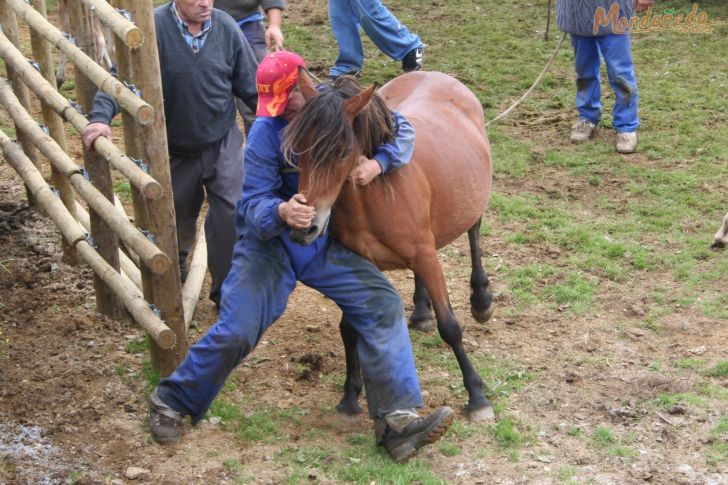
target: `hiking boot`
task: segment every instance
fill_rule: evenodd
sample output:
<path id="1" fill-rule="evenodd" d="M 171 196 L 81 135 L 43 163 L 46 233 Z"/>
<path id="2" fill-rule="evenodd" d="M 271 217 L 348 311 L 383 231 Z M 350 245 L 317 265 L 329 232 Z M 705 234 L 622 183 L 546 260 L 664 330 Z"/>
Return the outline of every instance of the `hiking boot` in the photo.
<path id="1" fill-rule="evenodd" d="M 637 144 L 637 136 L 636 132 L 621 132 L 617 133 L 616 146 L 616 150 L 618 153 L 627 154 L 635 152 Z"/>
<path id="2" fill-rule="evenodd" d="M 429 417 L 417 417 L 408 423 L 401 431 L 397 432 L 388 425 L 383 417 L 375 420 L 375 431 L 377 435 L 377 444 L 383 445 L 396 462 L 405 462 L 417 454 L 418 450 L 424 446 L 435 442 L 439 440 L 452 423 L 454 416 L 454 411 L 446 405 L 437 409 Z"/>
<path id="3" fill-rule="evenodd" d="M 402 68 L 405 73 L 413 71 L 418 71 L 422 69 L 423 65 L 423 47 L 418 47 L 408 52 L 402 60 Z"/>
<path id="4" fill-rule="evenodd" d="M 597 125 L 585 119 L 580 119 L 577 123 L 573 125 L 570 137 L 571 142 L 582 142 L 587 141 L 592 138 L 597 129 Z"/>
<path id="5" fill-rule="evenodd" d="M 357 80 L 360 76 L 361 72 L 360 70 L 353 70 L 355 71 L 350 71 L 345 73 L 337 74 L 329 74 L 327 77 L 328 81 L 332 82 L 332 83 L 338 79 L 339 78 L 345 76 L 353 76 L 357 78 Z"/>
<path id="6" fill-rule="evenodd" d="M 167 406 L 158 396 L 158 388 L 155 388 L 153 392 L 148 396 L 149 412 L 149 426 L 153 439 L 158 443 L 164 445 L 177 443 L 180 440 L 182 433 L 183 414 Z"/>

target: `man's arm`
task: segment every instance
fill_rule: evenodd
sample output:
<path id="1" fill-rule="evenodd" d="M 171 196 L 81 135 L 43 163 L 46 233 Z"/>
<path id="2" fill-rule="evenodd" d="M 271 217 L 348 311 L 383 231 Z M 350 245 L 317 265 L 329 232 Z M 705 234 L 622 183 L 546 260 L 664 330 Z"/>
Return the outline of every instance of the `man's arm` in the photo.
<path id="1" fill-rule="evenodd" d="M 102 91 L 97 91 L 94 97 L 91 110 L 87 116 L 89 123 L 83 130 L 81 134 L 84 145 L 88 150 L 93 150 L 93 144 L 97 137 L 102 136 L 109 138 L 111 137 L 111 130 L 109 125 L 120 109 L 114 98 Z M 112 75 L 116 75 L 116 69 L 114 65 L 110 71 Z"/>
<path id="2" fill-rule="evenodd" d="M 284 39 L 281 28 L 281 23 L 282 15 L 281 8 L 270 8 L 266 10 L 267 20 L 267 27 L 265 33 L 266 48 L 270 51 L 279 50 L 283 48 Z"/>
<path id="3" fill-rule="evenodd" d="M 281 234 L 287 225 L 279 212 L 279 207 L 284 201 L 277 196 L 282 184 L 278 161 L 280 152 L 277 134 L 271 125 L 267 123 L 255 123 L 251 129 L 246 144 L 244 164 L 244 174 L 242 196 L 240 208 L 246 226 L 251 227 L 255 236 L 262 240 L 268 240 Z"/>
<path id="4" fill-rule="evenodd" d="M 350 176 L 357 185 L 366 185 L 379 175 L 394 170 L 398 170 L 410 162 L 414 150 L 415 132 L 411 124 L 399 113 L 393 111 L 393 121 L 395 125 L 396 136 L 394 141 L 378 146 L 374 151 L 372 160 L 362 156 Z"/>

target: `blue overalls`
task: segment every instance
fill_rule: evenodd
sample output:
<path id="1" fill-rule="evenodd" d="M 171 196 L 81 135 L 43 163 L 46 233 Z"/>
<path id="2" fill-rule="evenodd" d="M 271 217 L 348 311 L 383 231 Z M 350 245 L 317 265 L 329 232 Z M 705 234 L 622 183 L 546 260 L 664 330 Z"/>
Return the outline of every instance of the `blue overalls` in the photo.
<path id="1" fill-rule="evenodd" d="M 188 355 L 172 375 L 159 382 L 158 395 L 165 404 L 182 413 L 191 415 L 193 424 L 202 418 L 231 372 L 257 345 L 267 328 L 281 316 L 297 280 L 318 290 L 336 303 L 359 334 L 357 349 L 363 375 L 370 416 L 379 418 L 390 411 L 422 407 L 422 399 L 402 303 L 399 294 L 384 275 L 370 262 L 348 250 L 326 234 L 307 247 L 290 242 L 289 229 L 279 217 L 277 207 L 298 191 L 298 173 L 280 173 L 287 166 L 280 151 L 282 130 L 288 123 L 282 118 L 257 118 L 251 130 L 246 148 L 243 196 L 236 209 L 236 227 L 239 237 L 234 249 L 232 267 L 223 285 L 219 320 L 189 351 Z M 406 145 L 407 137 L 415 138 L 411 127 L 401 116 L 394 114 L 399 127 L 397 141 L 382 146 L 385 156 L 376 158 L 384 165 L 397 166 L 409 161 L 387 159 L 388 151 L 396 152 L 397 143 Z"/>

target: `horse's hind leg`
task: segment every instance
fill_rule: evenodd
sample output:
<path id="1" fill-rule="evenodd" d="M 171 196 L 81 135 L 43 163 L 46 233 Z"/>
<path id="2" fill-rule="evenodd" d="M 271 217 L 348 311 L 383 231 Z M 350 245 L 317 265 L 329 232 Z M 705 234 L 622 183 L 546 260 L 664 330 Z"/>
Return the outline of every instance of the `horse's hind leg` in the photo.
<path id="1" fill-rule="evenodd" d="M 469 400 L 466 409 L 470 421 L 482 421 L 494 418 L 493 404 L 485 396 L 483 392 L 483 382 L 466 354 L 462 340 L 462 330 L 452 310 L 447 292 L 444 275 L 437 259 L 437 254 L 434 250 L 425 257 L 419 257 L 415 270 L 422 280 L 431 299 L 437 322 L 438 331 L 443 340 L 452 348 L 462 373 L 464 385 L 469 395 Z"/>
<path id="2" fill-rule="evenodd" d="M 711 247 L 718 248 L 724 248 L 728 243 L 728 214 L 726 214 L 723 220 L 722 226 L 714 236 L 714 241 Z"/>
<path id="3" fill-rule="evenodd" d="M 480 230 L 482 218 L 481 217 L 468 231 L 471 259 L 471 277 L 470 281 L 471 291 L 470 301 L 471 305 L 471 313 L 475 320 L 482 323 L 488 321 L 492 315 L 494 308 L 492 295 L 489 289 L 489 279 L 483 268 L 480 248 L 479 243 Z"/>
<path id="4" fill-rule="evenodd" d="M 415 273 L 415 287 L 413 297 L 414 309 L 412 314 L 409 319 L 410 326 L 416 330 L 423 331 L 429 331 L 433 330 L 434 326 L 431 310 L 431 302 L 424 285 L 421 279 Z"/>
<path id="5" fill-rule="evenodd" d="M 361 413 L 361 408 L 358 403 L 358 398 L 361 392 L 363 385 L 357 350 L 357 345 L 358 335 L 354 328 L 350 325 L 343 314 L 340 323 L 340 331 L 344 345 L 346 362 L 346 378 L 344 386 L 344 394 L 340 402 L 336 407 L 338 412 L 348 415 L 357 415 Z"/>

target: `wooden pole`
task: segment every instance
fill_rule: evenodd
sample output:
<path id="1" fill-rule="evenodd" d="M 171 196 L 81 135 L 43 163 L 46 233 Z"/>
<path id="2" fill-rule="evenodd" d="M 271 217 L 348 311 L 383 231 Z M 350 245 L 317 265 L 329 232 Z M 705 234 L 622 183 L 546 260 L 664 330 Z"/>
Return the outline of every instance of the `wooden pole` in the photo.
<path id="1" fill-rule="evenodd" d="M 60 230 L 65 238 L 75 246 L 79 254 L 119 297 L 136 321 L 151 337 L 156 344 L 163 348 L 168 349 L 173 347 L 175 343 L 175 335 L 157 316 L 134 288 L 130 285 L 110 266 L 98 254 L 85 238 L 86 233 L 50 189 L 37 169 L 25 155 L 19 146 L 14 143 L 0 129 L 0 140 L 5 158 L 13 167 L 36 196 L 38 201 Z"/>
<path id="2" fill-rule="evenodd" d="M 140 126 L 127 112 L 121 112 L 124 137 L 124 145 L 126 153 L 139 160 L 143 160 L 143 154 L 139 146 L 141 135 Z M 133 84 L 133 69 L 130 51 L 122 45 L 121 39 L 114 37 L 115 49 L 117 56 L 117 71 L 120 80 Z M 135 221 L 138 226 L 148 231 L 149 227 L 147 220 L 148 206 L 148 200 L 156 200 L 158 196 L 153 199 L 140 192 L 136 187 L 132 187 L 132 198 Z M 154 301 L 153 282 L 152 273 L 140 265 L 141 288 L 147 301 Z M 113 0 L 111 5 L 115 8 L 127 11 L 129 7 L 129 0 Z"/>
<path id="3" fill-rule="evenodd" d="M 120 249 L 119 250 L 119 258 L 121 274 L 126 276 L 134 286 L 140 289 L 142 288 L 142 283 L 140 269 L 131 258 Z M 88 231 L 90 232 L 90 217 L 86 209 L 77 202 L 76 205 L 76 211 L 77 219 L 82 226 Z"/>
<path id="4" fill-rule="evenodd" d="M 148 205 L 148 227 L 156 236 L 158 245 L 168 256 L 174 262 L 166 273 L 154 275 L 153 280 L 154 303 L 163 311 L 164 319 L 177 336 L 177 345 L 174 352 L 166 351 L 152 344 L 151 349 L 152 363 L 162 376 L 169 375 L 185 357 L 187 353 L 186 328 L 181 294 L 175 214 L 172 195 L 170 169 L 162 92 L 160 88 L 162 84 L 157 47 L 152 0 L 137 0 L 129 4 L 129 10 L 147 40 L 139 49 L 131 52 L 133 71 L 136 83 L 153 109 L 155 115 L 153 122 L 141 129 L 141 145 L 143 158 L 148 161 L 150 173 L 163 187 L 163 196 Z"/>
<path id="5" fill-rule="evenodd" d="M 200 294 L 207 271 L 207 248 L 204 229 L 204 224 L 200 224 L 195 247 L 187 276 L 182 291 L 182 296 L 186 329 L 189 329 Z"/>
<path id="6" fill-rule="evenodd" d="M 145 102 L 100 66 L 89 56 L 67 39 L 62 32 L 52 25 L 30 6 L 22 0 L 5 0 L 8 6 L 19 16 L 27 22 L 29 26 L 66 54 L 68 58 L 77 67 L 76 82 L 78 82 L 78 69 L 101 90 L 114 97 L 118 102 L 121 108 L 131 113 L 140 124 L 149 124 L 154 117 L 153 109 Z M 74 11 L 84 6 L 79 1 L 73 1 L 69 3 L 72 20 Z M 71 26 L 80 27 L 82 20 L 72 21 Z"/>
<path id="7" fill-rule="evenodd" d="M 95 58 L 94 35 L 90 9 L 81 2 L 68 2 L 70 24 L 72 33 L 75 37 L 77 46 L 90 58 Z M 105 221 L 103 217 L 90 206 L 90 220 L 91 232 L 97 245 L 97 252 L 114 268 L 119 271 L 119 246 L 117 234 Z M 114 201 L 113 182 L 108 162 L 94 151 L 90 151 L 84 145 L 83 150 L 84 164 L 92 182 L 96 189 L 110 201 Z M 117 319 L 121 318 L 123 309 L 121 302 L 106 284 L 101 275 L 95 274 L 94 283 L 97 302 L 97 310 L 101 313 Z M 96 90 L 94 85 L 85 72 L 75 69 L 74 78 L 77 98 L 86 112 L 90 112 Z"/>
<path id="8" fill-rule="evenodd" d="M 87 119 L 71 105 L 69 101 L 55 89 L 54 82 L 49 82 L 37 71 L 33 67 L 24 56 L 10 41 L 4 34 L 0 31 L 0 55 L 24 83 L 55 112 L 64 119 L 72 124 L 77 131 L 82 132 L 88 123 Z M 125 155 L 108 139 L 104 137 L 98 137 L 94 144 L 95 151 L 110 162 L 112 166 L 129 179 L 131 185 L 143 193 L 145 197 L 152 200 L 158 198 L 161 194 L 161 186 L 147 173 L 140 168 L 135 162 Z M 125 112 L 121 112 L 123 117 Z"/>
<path id="9" fill-rule="evenodd" d="M 19 49 L 20 45 L 19 36 L 19 30 L 16 15 L 6 4 L 4 0 L 0 0 L 0 21 L 2 26 L 2 30 L 15 47 Z M 27 87 L 19 80 L 14 70 L 10 66 L 6 66 L 7 74 L 12 84 L 14 92 L 26 110 L 30 111 L 30 99 Z M 40 169 L 40 158 L 38 152 L 33 145 L 16 127 L 16 131 L 18 139 L 21 143 L 27 155 L 34 165 Z M 35 202 L 32 193 L 26 188 L 26 194 L 29 205 L 34 206 Z"/>
<path id="10" fill-rule="evenodd" d="M 127 218 L 121 215 L 114 205 L 89 182 L 83 177 L 81 169 L 58 147 L 54 140 L 43 131 L 29 114 L 22 107 L 10 88 L 6 80 L 0 77 L 0 102 L 20 129 L 26 133 L 44 155 L 68 178 L 75 189 L 104 220 L 139 257 L 155 274 L 163 274 L 171 267 L 178 267 L 170 264 L 170 259 L 154 244 L 138 230 L 130 224 Z"/>
<path id="11" fill-rule="evenodd" d="M 116 34 L 116 38 L 120 39 L 126 47 L 134 49 L 139 47 L 143 41 L 143 32 L 135 25 L 120 14 L 117 10 L 104 0 L 83 0 L 89 9 L 93 8 L 96 16 L 111 30 Z"/>
<path id="12" fill-rule="evenodd" d="M 40 67 L 40 74 L 50 82 L 55 82 L 55 77 L 50 46 L 44 39 L 31 29 L 31 40 L 33 54 Z M 60 117 L 43 98 L 39 97 L 41 104 L 44 123 L 48 128 L 51 136 L 63 151 L 68 152 L 67 148 L 63 121 Z M 53 183 L 58 190 L 62 201 L 71 215 L 75 217 L 76 203 L 73 189 L 68 181 L 55 167 L 51 165 L 51 171 Z M 77 264 L 77 256 L 66 240 L 62 242 L 64 260 L 72 264 Z M 45 0 L 33 0 L 33 4 L 37 11 L 45 18 L 47 17 Z"/>

